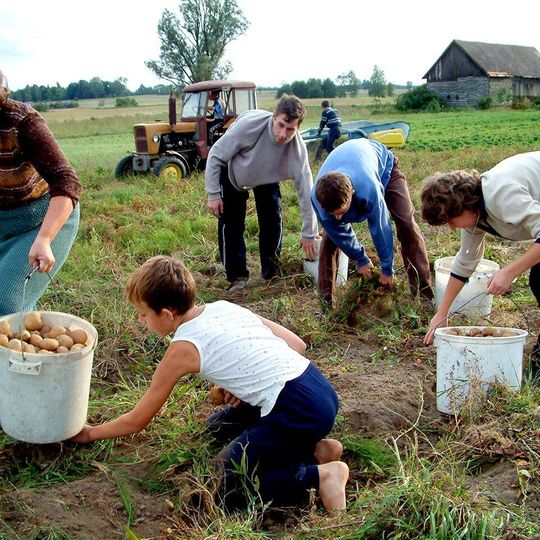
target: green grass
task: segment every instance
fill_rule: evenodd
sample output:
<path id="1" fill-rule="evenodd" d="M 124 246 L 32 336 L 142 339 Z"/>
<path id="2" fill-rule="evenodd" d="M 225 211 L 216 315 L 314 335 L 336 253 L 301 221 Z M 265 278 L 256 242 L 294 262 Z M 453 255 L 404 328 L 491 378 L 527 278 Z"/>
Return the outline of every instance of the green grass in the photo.
<path id="1" fill-rule="evenodd" d="M 166 96 L 163 102 L 143 104 L 126 112 L 82 106 L 78 111 L 47 112 L 47 120 L 79 174 L 85 189 L 81 204 L 82 218 L 78 239 L 65 265 L 42 299 L 41 308 L 83 316 L 97 327 L 100 341 L 95 354 L 89 413 L 90 422 L 107 421 L 130 409 L 142 394 L 168 342 L 143 330 L 122 292 L 129 274 L 148 257 L 160 253 L 182 257 L 197 276 L 199 301 L 222 299 L 226 282 L 218 259 L 215 220 L 206 210 L 203 174 L 196 174 L 175 185 L 143 175 L 118 182 L 113 175 L 115 163 L 133 147 L 132 123 L 166 114 Z M 538 515 L 526 502 L 539 497 L 540 444 L 538 440 L 540 396 L 538 390 L 527 384 L 517 393 L 494 392 L 482 410 L 453 422 L 415 426 L 386 440 L 352 430 L 342 415 L 335 432 L 342 435 L 352 479 L 348 489 L 348 510 L 330 525 L 323 514 L 307 511 L 276 527 L 299 538 L 499 539 L 507 531 L 527 536 L 540 535 Z M 178 384 L 162 412 L 143 433 L 129 440 L 128 450 L 120 442 L 108 441 L 82 446 L 73 444 L 53 445 L 44 453 L 36 446 L 16 442 L 0 432 L 0 503 L 20 489 L 43 489 L 92 475 L 99 467 L 110 471 L 126 514 L 125 526 L 135 531 L 136 489 L 171 501 L 172 508 L 166 526 L 179 538 L 276 538 L 256 500 L 247 511 L 229 516 L 210 502 L 208 459 L 216 450 L 201 433 L 208 411 L 208 385 L 194 376 Z M 379 350 L 372 358 L 374 364 L 408 361 L 413 357 L 433 366 L 433 352 L 417 347 L 431 314 L 408 297 L 402 271 L 391 303 L 378 302 L 359 280 L 351 279 L 343 295 L 342 311 L 324 314 L 315 296 L 311 279 L 303 273 L 297 196 L 289 182 L 282 186 L 285 224 L 282 259 L 286 277 L 275 287 L 254 287 L 240 302 L 297 332 L 309 345 L 309 353 L 325 371 L 356 369 L 339 350 L 343 335 L 360 336 Z M 346 120 L 370 117 L 376 120 L 403 119 L 413 126 L 408 146 L 396 151 L 416 202 L 422 180 L 436 170 L 463 168 L 487 169 L 510 154 L 539 148 L 539 111 L 465 111 L 436 114 L 371 115 L 370 101 L 363 96 L 357 101 L 337 102 Z M 505 505 L 471 493 L 465 480 L 500 458 L 517 462 L 521 505 Z M 511 300 L 495 299 L 497 317 L 519 323 L 521 314 L 535 307 L 525 276 L 515 282 Z M 430 261 L 456 252 L 459 234 L 420 224 L 428 243 Z M 502 265 L 513 260 L 522 247 L 490 239 L 485 252 Z M 258 263 L 257 226 L 254 208 L 250 205 L 246 238 L 255 282 Z M 126 469 L 140 461 L 139 451 L 148 465 L 145 475 L 136 478 L 137 486 L 125 482 Z M 59 526 L 36 528 L 33 538 L 70 538 Z M 9 514 L 0 507 L 0 538 L 13 538 Z M 320 111 L 319 100 L 308 101 L 307 126 L 317 124 Z M 493 440 L 510 440 L 513 454 L 497 454 Z M 373 251 L 366 226 L 357 226 L 358 236 Z M 276 100 L 267 96 L 260 103 L 271 110 Z"/>

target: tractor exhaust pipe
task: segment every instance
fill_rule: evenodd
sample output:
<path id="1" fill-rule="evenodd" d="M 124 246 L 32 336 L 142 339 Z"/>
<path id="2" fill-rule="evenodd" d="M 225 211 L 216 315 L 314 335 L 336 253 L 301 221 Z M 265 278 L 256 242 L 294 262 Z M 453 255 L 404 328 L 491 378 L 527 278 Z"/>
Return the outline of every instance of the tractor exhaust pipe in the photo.
<path id="1" fill-rule="evenodd" d="M 169 123 L 172 127 L 175 126 L 177 120 L 176 99 L 176 94 L 175 96 L 171 90 L 171 93 L 169 97 L 168 105 L 169 113 Z"/>

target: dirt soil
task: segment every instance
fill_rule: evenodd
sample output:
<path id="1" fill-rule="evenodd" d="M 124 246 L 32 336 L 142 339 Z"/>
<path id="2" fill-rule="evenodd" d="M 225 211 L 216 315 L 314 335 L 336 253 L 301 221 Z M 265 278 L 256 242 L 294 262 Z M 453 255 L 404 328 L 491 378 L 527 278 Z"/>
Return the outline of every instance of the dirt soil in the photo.
<path id="1" fill-rule="evenodd" d="M 434 349 L 423 355 L 404 354 L 400 359 L 386 358 L 376 338 L 352 332 L 335 335 L 334 342 L 315 348 L 310 357 L 328 376 L 340 396 L 341 414 L 345 419 L 346 430 L 374 437 L 397 436 L 414 427 L 444 420 L 437 411 L 435 400 Z M 75 539 L 111 540 L 124 538 L 128 520 L 117 479 L 96 463 L 95 473 L 78 480 L 46 489 L 22 489 L 0 495 L 0 539 L 26 539 L 40 527 L 48 532 L 54 525 Z M 172 504 L 167 495 L 148 494 L 141 486 L 146 470 L 145 465 L 124 465 L 123 478 L 129 487 L 134 506 L 134 518 L 129 528 L 140 538 L 154 539 L 180 538 L 178 528 L 173 528 Z M 490 492 L 496 500 L 514 504 L 518 499 L 518 484 L 515 465 L 503 462 L 471 480 L 470 486 L 471 492 Z M 312 292 L 300 292 L 298 310 L 315 308 Z M 144 453 L 145 438 L 131 438 L 124 451 Z M 50 454 L 43 457 L 44 468 L 61 454 L 61 445 L 48 445 Z M 14 458 L 22 460 L 32 445 L 21 444 L 13 446 Z M 249 306 L 262 315 L 267 315 L 264 302 Z M 409 350 L 421 347 L 421 337 L 418 342 L 408 344 Z M 32 536 L 32 538 L 50 538 L 47 536 Z M 117 448 L 125 444 L 119 441 Z"/>

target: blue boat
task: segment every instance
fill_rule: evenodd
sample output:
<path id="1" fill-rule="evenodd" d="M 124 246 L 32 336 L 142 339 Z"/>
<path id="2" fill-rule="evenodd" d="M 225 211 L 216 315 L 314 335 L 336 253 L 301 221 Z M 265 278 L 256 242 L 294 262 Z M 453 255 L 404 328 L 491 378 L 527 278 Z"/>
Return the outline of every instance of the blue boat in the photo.
<path id="1" fill-rule="evenodd" d="M 358 120 L 342 124 L 342 136 L 346 136 L 347 139 L 368 138 L 376 140 L 391 148 L 404 146 L 410 134 L 410 125 L 404 121 L 399 121 L 377 124 L 364 120 Z M 318 128 L 309 128 L 299 132 L 305 141 L 309 141 L 324 138 L 329 129 L 324 128 L 320 136 L 318 134 Z"/>

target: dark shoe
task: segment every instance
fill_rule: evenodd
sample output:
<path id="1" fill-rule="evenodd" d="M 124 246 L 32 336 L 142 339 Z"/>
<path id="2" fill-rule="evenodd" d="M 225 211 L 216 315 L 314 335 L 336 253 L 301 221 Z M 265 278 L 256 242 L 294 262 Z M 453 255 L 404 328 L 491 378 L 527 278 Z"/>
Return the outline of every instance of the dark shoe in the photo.
<path id="1" fill-rule="evenodd" d="M 243 290 L 246 289 L 247 285 L 247 279 L 243 278 L 239 279 L 237 279 L 231 282 L 231 284 L 227 287 L 226 291 L 229 292 L 238 292 Z"/>

